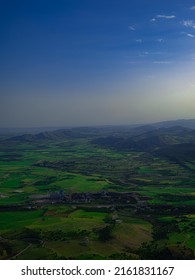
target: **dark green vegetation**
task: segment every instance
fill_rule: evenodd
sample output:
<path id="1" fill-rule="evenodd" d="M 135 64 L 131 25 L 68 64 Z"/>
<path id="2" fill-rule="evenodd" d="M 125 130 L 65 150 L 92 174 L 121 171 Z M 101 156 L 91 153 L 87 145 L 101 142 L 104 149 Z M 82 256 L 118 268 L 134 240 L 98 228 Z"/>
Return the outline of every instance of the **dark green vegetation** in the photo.
<path id="1" fill-rule="evenodd" d="M 0 259 L 152 259 L 195 259 L 195 129 L 180 126 L 164 127 L 160 126 L 79 128 L 34 134 L 26 134 L 9 137 L 5 135 L 1 135 L 0 152 Z"/>

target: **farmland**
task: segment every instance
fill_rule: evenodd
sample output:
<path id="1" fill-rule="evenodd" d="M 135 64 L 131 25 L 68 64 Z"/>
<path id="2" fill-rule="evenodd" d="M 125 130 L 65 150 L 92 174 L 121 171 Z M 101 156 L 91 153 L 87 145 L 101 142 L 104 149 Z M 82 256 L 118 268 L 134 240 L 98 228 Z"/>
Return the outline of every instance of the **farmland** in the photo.
<path id="1" fill-rule="evenodd" d="M 195 253 L 195 135 L 193 129 L 177 128 L 147 131 L 127 128 L 111 128 L 78 128 L 31 135 L 8 136 L 2 135 L 0 145 L 0 259 L 153 259 L 194 259 Z"/>

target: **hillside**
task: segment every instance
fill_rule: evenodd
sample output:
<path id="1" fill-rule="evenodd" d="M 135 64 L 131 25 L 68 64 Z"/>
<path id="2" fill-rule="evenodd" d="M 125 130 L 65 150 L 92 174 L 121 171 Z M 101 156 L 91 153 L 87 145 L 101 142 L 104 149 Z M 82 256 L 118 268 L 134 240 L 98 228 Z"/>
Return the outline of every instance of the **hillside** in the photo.
<path id="1" fill-rule="evenodd" d="M 14 136 L 10 137 L 10 134 L 6 141 L 32 142 L 37 141 L 52 140 L 50 141 L 79 138 L 84 138 L 89 137 L 93 139 L 91 143 L 105 147 L 126 150 L 150 150 L 166 145 L 193 142 L 195 137 L 195 120 L 177 120 L 175 121 L 170 121 L 151 124 L 143 125 L 132 125 L 110 126 L 82 127 L 69 128 L 53 130 L 54 131 L 48 130 L 43 132 L 35 133 L 27 133 Z"/>
<path id="2" fill-rule="evenodd" d="M 167 127 L 165 128 L 176 126 L 180 126 L 189 128 L 194 129 L 195 129 L 195 119 L 180 119 L 178 120 L 174 120 L 159 122 L 153 124 L 156 128 Z"/>
<path id="3" fill-rule="evenodd" d="M 172 145 L 165 147 L 159 148 L 154 154 L 154 155 L 169 159 L 170 160 L 174 160 L 172 161 L 179 162 L 177 161 L 183 162 L 193 160 L 195 159 L 195 144 L 191 143 L 183 143 L 181 144 Z"/>
<path id="4" fill-rule="evenodd" d="M 178 127 L 167 128 L 163 128 L 155 129 L 151 131 L 134 136 L 128 137 L 101 137 L 96 139 L 92 141 L 92 144 L 102 146 L 100 147 L 114 149 L 124 151 L 136 151 L 151 152 L 157 149 L 175 145 L 182 144 L 191 143 L 191 144 L 195 143 L 195 131 L 188 128 L 177 126 Z"/>
<path id="5" fill-rule="evenodd" d="M 9 141 L 14 141 L 29 142 L 45 140 L 58 140 L 68 138 L 79 138 L 84 136 L 81 133 L 74 130 L 66 129 L 59 129 L 61 130 L 43 132 L 36 134 L 25 134 L 13 137 L 6 139 Z"/>

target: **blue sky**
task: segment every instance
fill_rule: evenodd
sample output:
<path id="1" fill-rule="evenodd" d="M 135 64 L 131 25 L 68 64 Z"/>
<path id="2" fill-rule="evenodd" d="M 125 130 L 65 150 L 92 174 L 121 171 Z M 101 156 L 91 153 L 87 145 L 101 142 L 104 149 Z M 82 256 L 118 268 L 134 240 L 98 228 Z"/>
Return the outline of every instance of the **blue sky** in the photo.
<path id="1" fill-rule="evenodd" d="M 7 0 L 1 2 L 0 43 L 0 57 L 1 61 L 0 72 L 0 127 L 62 126 L 145 123 L 162 120 L 184 118 L 195 118 L 195 1 L 181 0 L 147 1 L 142 0 L 130 1 L 124 0 L 116 1 L 76 0 L 52 1 L 47 0 L 11 1 Z"/>

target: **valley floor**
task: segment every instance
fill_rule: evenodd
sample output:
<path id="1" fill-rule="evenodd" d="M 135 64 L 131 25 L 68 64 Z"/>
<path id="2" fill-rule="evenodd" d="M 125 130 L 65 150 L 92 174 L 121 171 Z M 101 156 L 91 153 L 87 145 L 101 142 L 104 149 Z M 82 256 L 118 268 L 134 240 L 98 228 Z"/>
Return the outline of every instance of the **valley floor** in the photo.
<path id="1" fill-rule="evenodd" d="M 101 146 L 93 143 L 93 139 L 98 137 L 101 133 L 97 135 L 57 140 L 9 141 L 1 140 L 0 153 L 0 259 L 195 259 L 195 158 L 179 158 L 171 159 L 146 151 L 126 151 Z"/>

